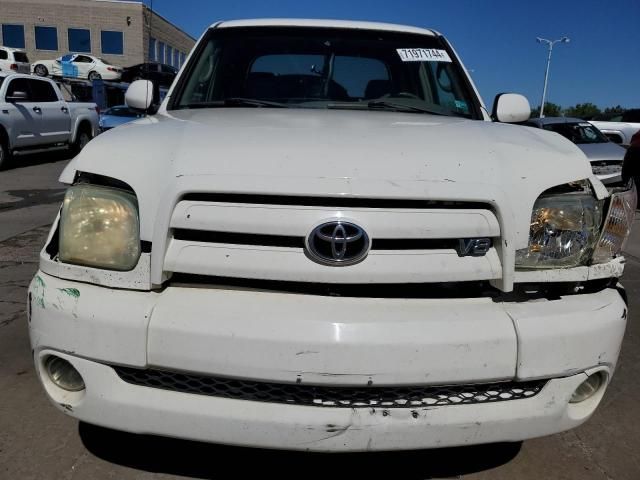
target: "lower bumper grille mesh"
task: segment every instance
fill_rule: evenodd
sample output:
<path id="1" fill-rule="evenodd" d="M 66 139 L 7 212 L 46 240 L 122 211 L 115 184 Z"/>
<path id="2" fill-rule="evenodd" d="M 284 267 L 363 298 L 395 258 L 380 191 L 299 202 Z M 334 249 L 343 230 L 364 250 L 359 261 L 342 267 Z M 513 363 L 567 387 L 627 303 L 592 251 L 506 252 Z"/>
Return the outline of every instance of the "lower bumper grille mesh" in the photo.
<path id="1" fill-rule="evenodd" d="M 473 404 L 498 402 L 529 398 L 539 393 L 548 381 L 542 380 L 523 382 L 505 382 L 485 384 L 440 386 L 376 387 L 345 387 L 292 384 L 281 384 L 232 379 L 149 369 L 136 369 L 124 367 L 114 367 L 117 374 L 125 382 L 136 385 L 179 392 L 241 400 L 325 407 L 345 407 L 349 408 L 370 407 L 396 408 L 401 407 L 418 407 L 440 405 Z"/>

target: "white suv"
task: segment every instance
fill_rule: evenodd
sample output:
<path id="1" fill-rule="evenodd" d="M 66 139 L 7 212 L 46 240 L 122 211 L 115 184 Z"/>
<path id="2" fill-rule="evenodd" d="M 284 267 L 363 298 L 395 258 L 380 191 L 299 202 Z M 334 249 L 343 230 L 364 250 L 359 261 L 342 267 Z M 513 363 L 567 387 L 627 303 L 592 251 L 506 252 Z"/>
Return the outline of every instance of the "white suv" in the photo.
<path id="1" fill-rule="evenodd" d="M 31 74 L 31 68 L 27 54 L 24 51 L 12 48 L 4 47 L 0 47 L 0 71 L 7 73 L 18 73 Z"/>
<path id="2" fill-rule="evenodd" d="M 617 362 L 628 315 L 623 288 L 617 283 L 625 265 L 621 250 L 633 217 L 634 189 L 607 190 L 594 175 L 584 154 L 569 140 L 550 132 L 499 123 L 525 121 L 531 112 L 526 98 L 513 94 L 499 95 L 491 118 L 458 56 L 443 36 L 432 30 L 379 23 L 265 19 L 216 23 L 204 34 L 156 114 L 99 135 L 69 164 L 59 179 L 70 186 L 40 258 L 40 268 L 29 289 L 29 327 L 36 369 L 49 398 L 62 412 L 87 422 L 128 431 L 247 446 L 327 451 L 412 449 L 527 439 L 570 429 L 589 419 L 602 399 Z M 130 107 L 146 110 L 154 99 L 152 83 L 141 79 L 130 86 L 126 99 Z"/>

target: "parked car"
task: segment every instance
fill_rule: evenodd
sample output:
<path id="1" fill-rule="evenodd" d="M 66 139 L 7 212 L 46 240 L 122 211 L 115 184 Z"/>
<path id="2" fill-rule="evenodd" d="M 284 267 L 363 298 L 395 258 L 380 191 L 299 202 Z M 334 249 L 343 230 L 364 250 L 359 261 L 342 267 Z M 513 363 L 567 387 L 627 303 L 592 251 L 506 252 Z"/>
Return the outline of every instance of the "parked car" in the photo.
<path id="1" fill-rule="evenodd" d="M 141 112 L 130 108 L 126 105 L 121 105 L 117 106 L 111 107 L 101 112 L 99 121 L 100 131 L 103 132 L 124 124 L 132 121 L 143 116 Z"/>
<path id="2" fill-rule="evenodd" d="M 592 120 L 591 123 L 601 130 L 611 141 L 624 147 L 628 147 L 631 141 L 632 136 L 640 130 L 640 109 L 631 109 L 624 112 L 620 115 L 612 118 L 608 121 L 596 120 Z"/>
<path id="3" fill-rule="evenodd" d="M 501 124 L 523 122 L 531 115 L 528 100 L 519 94 L 501 94 L 495 98 L 492 119 L 454 49 L 442 35 L 430 29 L 379 23 L 328 20 L 264 19 L 218 22 L 206 31 L 156 114 L 95 138 L 64 170 L 59 180 L 69 186 L 29 289 L 28 324 L 36 373 L 55 408 L 87 423 L 133 432 L 247 446 L 322 451 L 398 450 L 521 440 L 568 430 L 585 422 L 595 411 L 615 370 L 628 315 L 626 297 L 618 281 L 626 264 L 620 252 L 633 218 L 624 208 L 634 189 L 610 192 L 593 174 L 583 153 L 559 134 Z M 129 86 L 126 103 L 145 112 L 153 103 L 152 82 L 140 79 Z"/>
<path id="4" fill-rule="evenodd" d="M 12 156 L 46 149 L 72 147 L 78 152 L 98 133 L 98 115 L 96 105 L 91 103 L 66 102 L 56 84 L 52 80 L 21 74 L 8 74 L 0 71 L 0 167 L 5 167 Z"/>
<path id="5" fill-rule="evenodd" d="M 39 60 L 33 63 L 33 73 L 41 77 L 48 76 L 87 79 L 91 81 L 101 79 L 115 81 L 120 79 L 122 72 L 122 68 L 111 64 L 106 60 L 88 55 L 82 54 L 68 54 L 53 60 Z"/>
<path id="6" fill-rule="evenodd" d="M 9 72 L 22 73 L 29 74 L 31 71 L 29 60 L 27 54 L 22 50 L 0 46 L 0 71 Z"/>
<path id="7" fill-rule="evenodd" d="M 626 150 L 620 146 L 612 142 L 593 125 L 581 119 L 568 117 L 546 117 L 542 118 L 533 118 L 527 121 L 525 125 L 555 132 L 565 137 L 577 145 L 587 157 L 591 164 L 593 172 L 604 184 L 613 184 L 621 181 L 622 166 Z"/>
<path id="8" fill-rule="evenodd" d="M 178 71 L 177 69 L 169 65 L 151 62 L 135 65 L 130 67 L 124 68 L 121 80 L 124 82 L 131 82 L 142 79 L 152 80 L 156 85 L 168 88 L 173 82 Z"/>

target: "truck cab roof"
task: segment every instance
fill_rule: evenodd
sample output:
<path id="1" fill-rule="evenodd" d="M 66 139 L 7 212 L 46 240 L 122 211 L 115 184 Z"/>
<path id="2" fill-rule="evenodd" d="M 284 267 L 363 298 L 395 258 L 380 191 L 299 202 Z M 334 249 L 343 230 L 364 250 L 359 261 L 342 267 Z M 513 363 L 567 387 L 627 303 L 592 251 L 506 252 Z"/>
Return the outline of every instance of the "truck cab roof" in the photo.
<path id="1" fill-rule="evenodd" d="M 435 36 L 440 34 L 434 30 L 411 26 L 396 24 L 376 22 L 322 19 L 297 19 L 275 18 L 268 18 L 264 19 L 254 19 L 223 21 L 212 24 L 210 28 L 262 27 L 309 27 L 340 28 L 389 31 Z"/>

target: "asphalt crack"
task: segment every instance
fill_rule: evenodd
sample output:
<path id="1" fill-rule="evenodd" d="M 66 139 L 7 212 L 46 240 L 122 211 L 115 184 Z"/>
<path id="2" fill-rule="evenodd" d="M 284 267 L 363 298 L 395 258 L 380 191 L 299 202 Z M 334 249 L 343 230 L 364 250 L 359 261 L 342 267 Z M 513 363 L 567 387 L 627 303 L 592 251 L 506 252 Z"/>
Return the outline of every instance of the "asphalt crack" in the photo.
<path id="1" fill-rule="evenodd" d="M 604 477 L 607 480 L 615 480 L 607 472 L 606 470 L 596 459 L 592 448 L 588 446 L 586 442 L 582 439 L 577 431 L 573 430 L 571 433 L 574 435 L 577 440 L 577 445 L 587 458 L 596 468 Z"/>

